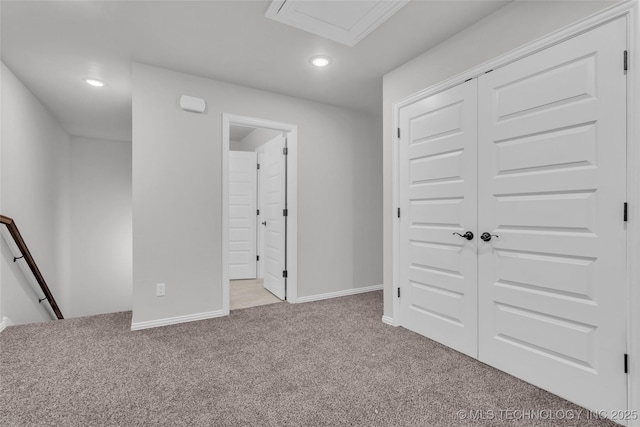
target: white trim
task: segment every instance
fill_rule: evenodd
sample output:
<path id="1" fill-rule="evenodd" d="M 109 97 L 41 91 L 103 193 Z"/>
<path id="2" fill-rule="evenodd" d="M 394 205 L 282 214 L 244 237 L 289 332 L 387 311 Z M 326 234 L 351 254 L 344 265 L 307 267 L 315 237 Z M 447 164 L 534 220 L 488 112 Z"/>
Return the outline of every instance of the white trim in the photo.
<path id="1" fill-rule="evenodd" d="M 230 120 L 223 112 L 222 135 L 222 153 L 221 157 L 222 161 L 221 169 L 222 179 L 222 199 L 221 208 L 222 228 L 221 233 L 222 237 L 221 268 L 222 292 L 222 309 L 223 315 L 229 315 L 230 311 L 229 274 L 229 211 L 228 207 L 229 193 L 229 168 Z"/>
<path id="2" fill-rule="evenodd" d="M 288 135 L 288 154 L 287 187 L 288 210 L 287 241 L 287 268 L 288 272 L 287 285 L 287 300 L 291 303 L 296 303 L 298 294 L 298 252 L 297 248 L 298 236 L 298 193 L 297 189 L 298 179 L 298 143 L 297 126 L 293 126 Z"/>
<path id="3" fill-rule="evenodd" d="M 258 176 L 258 208 L 261 212 L 261 216 L 265 214 L 266 210 L 263 205 L 264 201 L 262 196 L 264 183 L 262 175 L 264 171 L 264 167 L 257 170 Z M 258 255 L 265 254 L 264 243 L 264 227 L 260 227 L 258 223 L 257 244 Z M 265 255 L 257 261 L 257 279 L 264 279 L 265 261 L 264 263 Z M 260 145 L 256 150 L 258 164 L 262 164 L 264 160 L 264 145 Z M 260 218 L 258 222 L 260 223 L 262 218 Z"/>
<path id="4" fill-rule="evenodd" d="M 637 0 L 626 0 L 584 19 L 510 51 L 497 57 L 447 79 L 442 82 L 419 91 L 397 101 L 393 104 L 394 120 L 397 120 L 400 108 L 448 89 L 472 78 L 476 78 L 490 70 L 502 67 L 578 35 L 613 20 L 629 14 Z"/>
<path id="5" fill-rule="evenodd" d="M 376 291 L 383 290 L 383 285 L 374 285 L 370 286 L 357 288 L 315 295 L 305 297 L 301 297 L 297 298 L 296 303 L 304 303 L 334 298 Z"/>
<path id="6" fill-rule="evenodd" d="M 327 22 L 315 16 L 305 14 L 295 10 L 295 2 L 288 2 L 284 0 L 273 0 L 264 15 L 268 18 L 319 36 L 328 39 L 353 47 L 392 16 L 410 0 L 397 0 L 393 1 L 379 0 L 363 15 L 359 17 L 356 23 L 350 28 L 343 28 Z"/>
<path id="7" fill-rule="evenodd" d="M 132 331 L 153 328 L 178 324 L 195 321 L 210 319 L 224 316 L 224 313 L 221 309 L 216 311 L 213 311 L 193 314 L 162 319 L 160 319 L 142 322 L 132 323 L 131 328 Z"/>
<path id="8" fill-rule="evenodd" d="M 399 326 L 395 323 L 393 318 L 389 316 L 383 315 L 382 318 L 382 322 L 388 325 L 396 327 Z"/>
<path id="9" fill-rule="evenodd" d="M 7 317 L 3 317 L 1 322 L 0 323 L 0 332 L 4 331 L 8 326 L 12 326 L 13 324 L 9 318 Z"/>
<path id="10" fill-rule="evenodd" d="M 632 260 L 640 259 L 640 126 L 637 122 L 637 117 L 640 112 L 640 48 L 640 8 L 637 0 L 627 0 L 613 5 L 606 9 L 561 29 L 454 76 L 442 82 L 415 93 L 396 102 L 392 105 L 393 117 L 392 140 L 396 140 L 400 109 L 419 100 L 443 91 L 459 84 L 470 78 L 475 78 L 489 70 L 501 67 L 621 17 L 625 17 L 629 22 L 628 47 L 630 60 L 627 81 L 627 97 L 628 101 L 627 118 L 627 185 L 629 209 L 628 224 L 628 282 L 629 286 L 628 319 L 628 349 L 629 355 L 628 410 L 640 410 L 637 402 L 640 402 L 640 265 Z M 398 144 L 394 144 L 392 155 L 393 244 L 392 275 L 394 282 L 392 286 L 393 300 L 392 318 L 401 325 L 399 300 L 396 296 L 395 288 L 399 285 L 399 229 L 395 211 L 398 205 L 399 183 Z M 629 421 L 628 426 L 640 427 L 640 419 Z"/>
<path id="11" fill-rule="evenodd" d="M 400 219 L 397 214 L 397 210 L 400 209 L 400 202 L 399 198 L 400 188 L 400 175 L 399 162 L 400 156 L 399 152 L 400 148 L 400 138 L 398 138 L 397 129 L 399 129 L 399 113 L 400 107 L 394 104 L 393 109 L 393 126 L 392 130 L 393 134 L 392 151 L 392 208 L 391 217 L 393 222 L 392 227 L 392 278 L 393 282 L 391 292 L 393 302 L 392 307 L 392 317 L 398 326 L 401 325 L 401 318 L 400 299 L 396 290 L 400 287 L 400 256 L 399 258 L 400 250 Z"/>
<path id="12" fill-rule="evenodd" d="M 287 222 L 287 301 L 291 303 L 297 302 L 298 265 L 297 260 L 298 220 L 297 185 L 298 177 L 297 156 L 298 158 L 297 125 L 231 114 L 223 112 L 222 117 L 222 201 L 221 205 L 222 229 L 222 266 L 221 270 L 222 284 L 222 312 L 227 316 L 230 310 L 228 254 L 229 242 L 229 218 L 228 199 L 229 177 L 228 173 L 229 129 L 232 124 L 237 125 L 269 129 L 287 133 L 288 160 L 287 167 L 287 207 L 288 211 Z"/>
<path id="13" fill-rule="evenodd" d="M 629 206 L 627 229 L 628 254 L 627 258 L 629 293 L 628 311 L 629 315 L 628 340 L 629 368 L 628 389 L 628 409 L 640 411 L 640 265 L 633 261 L 640 259 L 640 125 L 637 118 L 640 113 L 640 47 L 640 8 L 636 1 L 628 16 L 628 37 L 629 63 L 627 79 L 627 199 Z M 629 426 L 640 427 L 640 418 L 629 422 Z"/>

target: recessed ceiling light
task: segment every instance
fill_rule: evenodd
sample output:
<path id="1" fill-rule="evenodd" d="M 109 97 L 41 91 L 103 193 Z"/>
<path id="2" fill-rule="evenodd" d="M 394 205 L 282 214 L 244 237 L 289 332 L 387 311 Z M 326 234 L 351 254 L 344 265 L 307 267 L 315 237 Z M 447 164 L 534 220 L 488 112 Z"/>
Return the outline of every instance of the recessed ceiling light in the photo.
<path id="1" fill-rule="evenodd" d="M 104 87 L 106 84 L 102 81 L 97 79 L 91 78 L 84 78 L 83 81 L 89 85 L 96 87 Z"/>
<path id="2" fill-rule="evenodd" d="M 317 67 L 324 67 L 330 64 L 331 62 L 331 58 L 327 56 L 315 56 L 310 59 L 311 64 Z"/>

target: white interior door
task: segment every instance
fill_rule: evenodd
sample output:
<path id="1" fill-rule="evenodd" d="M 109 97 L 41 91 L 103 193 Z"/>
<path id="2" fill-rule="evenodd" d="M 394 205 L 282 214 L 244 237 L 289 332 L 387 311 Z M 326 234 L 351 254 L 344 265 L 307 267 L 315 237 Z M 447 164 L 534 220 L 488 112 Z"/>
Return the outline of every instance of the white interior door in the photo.
<path id="1" fill-rule="evenodd" d="M 257 238 L 256 231 L 257 177 L 256 173 L 257 167 L 257 158 L 255 152 L 249 152 L 229 151 L 229 158 L 229 276 L 231 280 L 238 279 L 256 279 L 256 242 Z"/>
<path id="2" fill-rule="evenodd" d="M 264 238 L 264 251 L 260 259 L 264 259 L 264 287 L 280 299 L 284 300 L 286 295 L 285 282 L 283 275 L 285 268 L 285 239 L 286 235 L 284 211 L 285 207 L 285 165 L 286 157 L 283 152 L 285 145 L 285 138 L 281 134 L 264 145 L 264 153 L 261 165 L 262 179 L 264 215 L 261 215 Z"/>
<path id="3" fill-rule="evenodd" d="M 626 36 L 625 21 L 621 19 L 479 77 L 479 231 L 499 235 L 486 242 L 479 240 L 479 354 L 480 360 L 590 409 L 626 408 L 626 376 L 623 371 L 623 357 L 626 347 L 626 236 L 623 212 L 626 190 L 625 168 L 626 80 L 622 65 Z"/>
<path id="4" fill-rule="evenodd" d="M 403 326 L 469 355 L 477 358 L 477 237 L 468 240 L 453 233 L 475 232 L 477 225 L 477 154 L 476 150 L 477 84 L 474 80 L 434 95 L 402 109 L 400 115 L 401 134 L 399 155 L 401 216 L 400 221 L 400 319 Z"/>

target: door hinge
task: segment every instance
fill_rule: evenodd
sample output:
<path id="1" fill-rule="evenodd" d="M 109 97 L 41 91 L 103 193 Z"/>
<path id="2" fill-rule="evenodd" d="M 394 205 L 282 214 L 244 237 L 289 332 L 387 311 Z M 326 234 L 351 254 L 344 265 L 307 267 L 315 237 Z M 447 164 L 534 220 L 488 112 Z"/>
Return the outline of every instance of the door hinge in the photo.
<path id="1" fill-rule="evenodd" d="M 624 373 L 627 374 L 629 373 L 628 364 L 628 354 L 625 353 L 624 356 Z"/>
<path id="2" fill-rule="evenodd" d="M 397 138 L 400 139 L 400 134 L 401 136 L 400 132 L 400 128 L 397 128 Z"/>
<path id="3" fill-rule="evenodd" d="M 283 216 L 287 217 L 288 215 L 288 209 L 283 209 Z"/>
<path id="4" fill-rule="evenodd" d="M 471 78 L 467 79 L 464 81 L 465 83 L 472 80 L 474 78 Z"/>
<path id="5" fill-rule="evenodd" d="M 257 164 L 257 168 L 259 171 L 260 167 L 260 164 Z"/>
<path id="6" fill-rule="evenodd" d="M 283 150 L 283 155 L 288 155 L 288 147 L 284 147 Z"/>
<path id="7" fill-rule="evenodd" d="M 397 208 L 397 216 L 399 219 L 401 215 L 400 212 L 400 208 Z"/>
<path id="8" fill-rule="evenodd" d="M 397 289 L 397 297 L 400 298 L 400 295 L 401 291 L 399 287 Z"/>
<path id="9" fill-rule="evenodd" d="M 628 52 L 629 51 L 625 50 L 623 56 L 623 68 L 625 72 L 628 70 Z"/>
<path id="10" fill-rule="evenodd" d="M 257 215 L 260 215 L 260 211 L 261 210 L 257 209 Z"/>
<path id="11" fill-rule="evenodd" d="M 623 214 L 623 221 L 627 222 L 628 220 L 628 203 L 626 202 L 624 203 Z"/>
<path id="12" fill-rule="evenodd" d="M 257 261 L 259 261 L 260 257 L 259 259 L 259 255 L 257 255 Z"/>
<path id="13" fill-rule="evenodd" d="M 287 270 L 283 270 L 283 278 L 287 278 L 288 276 L 288 272 Z"/>

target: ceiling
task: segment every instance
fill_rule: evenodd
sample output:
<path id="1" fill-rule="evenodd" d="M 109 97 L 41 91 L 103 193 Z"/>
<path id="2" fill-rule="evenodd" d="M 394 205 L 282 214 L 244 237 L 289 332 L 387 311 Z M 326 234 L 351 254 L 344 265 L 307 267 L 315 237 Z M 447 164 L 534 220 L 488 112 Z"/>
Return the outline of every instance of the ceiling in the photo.
<path id="1" fill-rule="evenodd" d="M 408 3 L 408 0 L 369 0 L 363 1 L 353 0 L 331 1 L 313 1 L 273 0 L 265 15 L 269 18 L 315 34 L 319 36 L 345 44 L 349 46 L 354 46 L 401 8 Z"/>
<path id="2" fill-rule="evenodd" d="M 205 77 L 381 115 L 382 103 L 382 76 L 503 6 L 510 1 L 411 1 L 355 46 L 350 47 L 265 18 L 269 1 L 15 1 L 1 0 L 0 5 L 0 58 L 52 113 L 70 135 L 131 141 L 131 62 L 135 61 Z M 329 67 L 318 69 L 309 65 L 309 57 L 320 54 L 330 55 L 334 60 Z M 88 76 L 102 78 L 109 84 L 103 89 L 92 88 L 81 80 Z"/>
<path id="3" fill-rule="evenodd" d="M 245 138 L 255 130 L 255 128 L 236 125 L 231 125 L 229 131 L 229 137 L 230 141 L 241 141 Z"/>

